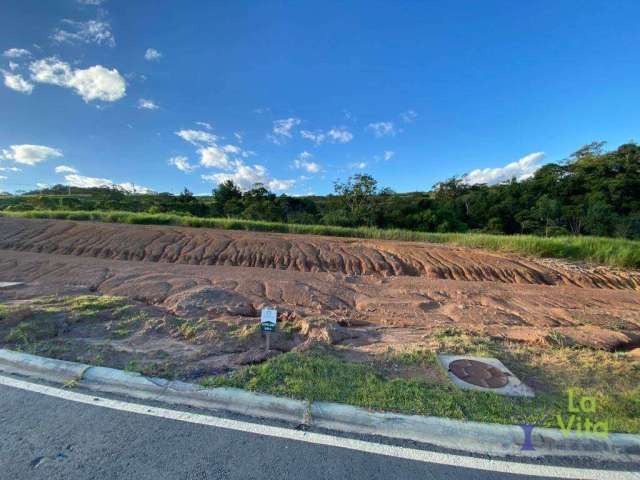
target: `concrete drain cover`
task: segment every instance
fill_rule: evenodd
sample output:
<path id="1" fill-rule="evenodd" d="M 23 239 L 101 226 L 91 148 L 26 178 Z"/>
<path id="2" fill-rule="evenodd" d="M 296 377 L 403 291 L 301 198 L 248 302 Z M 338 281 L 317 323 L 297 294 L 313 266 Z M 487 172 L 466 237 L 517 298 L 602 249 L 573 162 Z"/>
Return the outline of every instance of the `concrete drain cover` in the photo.
<path id="1" fill-rule="evenodd" d="M 534 393 L 528 386 L 523 383 L 497 359 L 493 358 L 477 357 L 454 355 L 438 355 L 439 362 L 445 370 L 450 380 L 460 388 L 481 391 L 489 391 L 499 394 L 510 396 L 518 396 L 533 397 Z"/>
<path id="2" fill-rule="evenodd" d="M 508 375 L 497 368 L 486 363 L 474 360 L 462 359 L 453 361 L 449 365 L 449 371 L 462 380 L 468 383 L 478 386 L 488 388 L 500 388 L 508 385 Z"/>

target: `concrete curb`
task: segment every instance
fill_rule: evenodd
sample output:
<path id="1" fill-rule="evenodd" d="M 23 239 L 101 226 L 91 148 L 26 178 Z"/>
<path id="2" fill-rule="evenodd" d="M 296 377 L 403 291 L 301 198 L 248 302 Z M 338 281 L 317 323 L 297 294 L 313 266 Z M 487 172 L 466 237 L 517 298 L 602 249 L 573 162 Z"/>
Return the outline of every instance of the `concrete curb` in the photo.
<path id="1" fill-rule="evenodd" d="M 206 388 L 193 384 L 143 376 L 137 373 L 46 358 L 0 349 L 0 372 L 23 375 L 56 383 L 75 384 L 95 391 L 120 394 L 139 399 L 156 400 L 174 404 L 237 413 L 249 416 L 288 421 L 297 425 L 304 424 L 345 432 L 376 435 L 396 439 L 410 440 L 452 449 L 498 456 L 514 455 L 532 457 L 549 456 L 572 457 L 576 456 L 624 461 L 640 461 L 640 435 L 612 433 L 606 438 L 572 434 L 565 438 L 560 430 L 534 427 L 530 437 L 533 450 L 521 450 L 526 438 L 523 428 L 516 426 L 469 422 L 444 418 L 374 412 L 352 406 L 328 402 L 307 402 L 230 388 Z"/>
<path id="2" fill-rule="evenodd" d="M 391 438 L 410 440 L 468 452 L 502 456 L 510 455 L 532 457 L 550 456 L 581 457 L 627 460 L 640 460 L 640 435 L 622 434 L 614 433 L 603 439 L 591 436 L 580 436 L 572 434 L 565 438 L 560 430 L 540 427 L 533 428 L 530 443 L 532 450 L 523 450 L 525 435 L 523 428 L 519 426 L 474 422 L 443 418 L 373 412 L 352 406 L 327 402 L 314 402 L 311 407 L 311 416 L 314 426 L 331 429 L 383 436 Z"/>
<path id="3" fill-rule="evenodd" d="M 59 383 L 64 383 L 81 380 L 85 372 L 90 366 L 84 364 L 53 359 L 26 354 L 5 349 L 0 349 L 0 370 L 21 374 Z"/>
<path id="4" fill-rule="evenodd" d="M 171 382 L 161 399 L 170 403 L 209 409 L 222 410 L 249 416 L 282 420 L 298 425 L 307 423 L 308 412 L 310 408 L 308 402 L 252 392 L 234 388 L 214 388 L 208 389 L 195 385 L 182 382 Z"/>

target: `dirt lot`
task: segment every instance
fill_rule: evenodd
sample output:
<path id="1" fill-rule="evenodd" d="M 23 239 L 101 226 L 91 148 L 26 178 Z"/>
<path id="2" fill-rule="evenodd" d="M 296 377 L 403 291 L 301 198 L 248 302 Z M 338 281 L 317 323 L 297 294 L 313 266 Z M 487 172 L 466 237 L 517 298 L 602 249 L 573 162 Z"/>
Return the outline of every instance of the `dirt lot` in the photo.
<path id="1" fill-rule="evenodd" d="M 452 247 L 418 243 L 358 240 L 155 226 L 139 226 L 62 221 L 0 218 L 0 281 L 25 281 L 22 287 L 0 289 L 0 344 L 67 358 L 195 378 L 228 371 L 242 365 L 257 363 L 282 352 L 306 350 L 315 345 L 332 345 L 352 359 L 427 344 L 431 334 L 449 329 L 532 345 L 580 346 L 607 351 L 631 351 L 640 345 L 640 272 L 616 271 L 608 268 L 535 260 Z M 265 352 L 257 321 L 262 306 L 276 306 L 281 313 L 280 328 L 272 343 L 273 351 Z"/>

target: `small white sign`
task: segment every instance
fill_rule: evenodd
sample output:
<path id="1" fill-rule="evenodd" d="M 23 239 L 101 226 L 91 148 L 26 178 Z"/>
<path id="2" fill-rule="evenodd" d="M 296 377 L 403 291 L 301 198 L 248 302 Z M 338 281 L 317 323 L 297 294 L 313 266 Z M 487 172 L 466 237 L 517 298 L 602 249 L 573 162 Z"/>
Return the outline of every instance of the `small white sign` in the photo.
<path id="1" fill-rule="evenodd" d="M 261 324 L 267 323 L 271 323 L 275 325 L 277 322 L 277 311 L 276 309 L 268 308 L 263 308 L 261 312 Z"/>

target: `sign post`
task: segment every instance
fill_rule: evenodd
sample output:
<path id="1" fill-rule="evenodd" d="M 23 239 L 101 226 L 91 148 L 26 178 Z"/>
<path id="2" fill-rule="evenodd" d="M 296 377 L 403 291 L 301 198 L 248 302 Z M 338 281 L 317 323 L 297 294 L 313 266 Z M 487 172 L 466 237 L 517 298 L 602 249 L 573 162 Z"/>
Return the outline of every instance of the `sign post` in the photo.
<path id="1" fill-rule="evenodd" d="M 269 308 L 263 308 L 261 312 L 261 330 L 265 333 L 266 339 L 266 351 L 270 351 L 270 340 L 271 332 L 275 331 L 277 322 L 277 310 Z"/>

